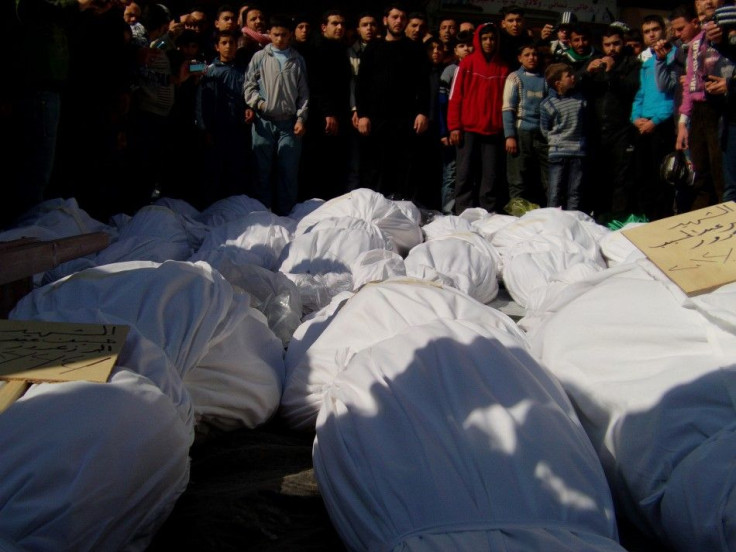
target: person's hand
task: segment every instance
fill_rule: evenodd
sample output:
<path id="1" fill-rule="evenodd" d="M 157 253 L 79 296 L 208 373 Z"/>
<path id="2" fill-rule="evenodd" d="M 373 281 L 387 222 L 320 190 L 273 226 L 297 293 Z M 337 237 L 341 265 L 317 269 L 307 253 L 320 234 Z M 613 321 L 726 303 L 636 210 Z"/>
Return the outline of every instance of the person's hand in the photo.
<path id="1" fill-rule="evenodd" d="M 652 47 L 654 52 L 658 60 L 665 60 L 669 52 L 672 48 L 672 43 L 663 39 L 659 39 Z"/>
<path id="2" fill-rule="evenodd" d="M 360 117 L 358 121 L 358 130 L 360 134 L 364 136 L 368 136 L 371 132 L 371 120 L 367 117 Z"/>
<path id="3" fill-rule="evenodd" d="M 552 35 L 554 30 L 554 26 L 553 25 L 548 23 L 549 24 L 545 24 L 543 28 L 541 29 L 540 36 L 542 40 L 546 40 Z"/>
<path id="4" fill-rule="evenodd" d="M 727 84 L 725 78 L 713 75 L 707 75 L 706 80 L 704 84 L 705 90 L 708 94 L 717 95 L 725 95 L 727 92 Z"/>
<path id="5" fill-rule="evenodd" d="M 605 62 L 604 58 L 598 58 L 600 59 L 595 59 L 590 62 L 586 69 L 587 71 L 592 73 L 604 68 Z"/>
<path id="6" fill-rule="evenodd" d="M 615 65 L 616 64 L 615 59 L 611 56 L 604 56 L 601 60 L 605 65 L 605 71 L 607 72 L 611 70 Z"/>
<path id="7" fill-rule="evenodd" d="M 357 112 L 358 111 L 353 111 L 352 116 L 351 122 L 353 127 L 357 130 L 359 130 L 359 123 L 358 125 L 359 118 Z"/>
<path id="8" fill-rule="evenodd" d="M 507 137 L 505 141 L 505 149 L 508 154 L 512 155 L 516 155 L 518 152 L 518 147 L 516 138 L 512 137 Z"/>
<path id="9" fill-rule="evenodd" d="M 681 151 L 688 149 L 689 145 L 688 140 L 688 130 L 686 125 L 681 123 L 679 125 L 675 148 L 676 150 Z"/>
<path id="10" fill-rule="evenodd" d="M 301 119 L 297 119 L 297 120 L 294 127 L 294 132 L 295 136 L 300 137 L 304 135 L 306 130 L 306 129 Z"/>
<path id="11" fill-rule="evenodd" d="M 460 145 L 462 141 L 462 131 L 458 130 L 453 130 L 450 134 L 450 144 L 456 146 Z"/>
<path id="12" fill-rule="evenodd" d="M 422 114 L 418 114 L 415 119 L 414 123 L 413 128 L 417 135 L 422 134 L 428 129 L 428 118 Z"/>
<path id="13" fill-rule="evenodd" d="M 325 118 L 325 134 L 332 136 L 337 135 L 339 128 L 339 124 L 337 118 L 329 116 Z"/>
<path id="14" fill-rule="evenodd" d="M 254 111 L 252 109 L 248 108 L 245 111 L 244 116 L 244 120 L 246 124 L 250 124 L 254 121 L 255 115 Z"/>
<path id="15" fill-rule="evenodd" d="M 715 44 L 720 44 L 723 40 L 723 32 L 722 28 L 713 21 L 709 21 L 703 25 L 705 31 L 705 35 L 708 41 Z"/>
<path id="16" fill-rule="evenodd" d="M 639 118 L 634 121 L 635 128 L 636 127 L 640 134 L 644 135 L 645 134 L 649 134 L 653 132 L 656 126 L 650 119 L 643 118 Z"/>
<path id="17" fill-rule="evenodd" d="M 448 136 L 444 136 L 446 137 L 442 137 L 440 140 L 441 145 L 444 146 L 449 147 L 451 144 Z"/>
<path id="18" fill-rule="evenodd" d="M 119 2 L 110 0 L 77 0 L 81 12 L 82 11 L 91 10 L 95 15 L 99 15 L 105 13 L 113 7 L 119 5 Z"/>
<path id="19" fill-rule="evenodd" d="M 171 38 L 174 39 L 181 35 L 185 27 L 183 22 L 172 19 L 169 23 L 168 32 Z"/>

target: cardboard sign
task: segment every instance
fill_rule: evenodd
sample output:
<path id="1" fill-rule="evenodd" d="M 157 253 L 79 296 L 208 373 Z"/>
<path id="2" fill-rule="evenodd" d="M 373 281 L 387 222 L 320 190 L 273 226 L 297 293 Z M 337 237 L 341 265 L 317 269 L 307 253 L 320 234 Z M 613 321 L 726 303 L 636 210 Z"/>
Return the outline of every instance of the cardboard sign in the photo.
<path id="1" fill-rule="evenodd" d="M 0 320 L 0 380 L 23 380 L 33 382 L 49 382 L 84 381 L 103 382 L 107 381 L 128 333 L 128 327 L 115 325 L 62 323 L 28 321 Z"/>
<path id="2" fill-rule="evenodd" d="M 656 221 L 621 232 L 676 284 L 689 296 L 713 290 L 725 284 L 736 281 L 736 202 L 728 202 Z"/>

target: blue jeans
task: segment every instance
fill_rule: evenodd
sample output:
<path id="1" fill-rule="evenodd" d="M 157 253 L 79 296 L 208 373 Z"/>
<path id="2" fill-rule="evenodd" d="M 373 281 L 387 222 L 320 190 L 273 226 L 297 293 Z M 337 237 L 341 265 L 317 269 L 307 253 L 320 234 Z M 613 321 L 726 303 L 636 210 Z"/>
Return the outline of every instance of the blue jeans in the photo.
<path id="1" fill-rule="evenodd" d="M 736 124 L 728 124 L 724 130 L 724 135 L 725 141 L 723 149 L 723 166 L 724 186 L 723 201 L 736 201 Z"/>
<path id="2" fill-rule="evenodd" d="M 443 214 L 452 214 L 455 198 L 456 164 L 456 150 L 454 146 L 446 146 L 442 145 L 442 166 L 443 173 L 441 193 L 441 205 Z"/>
<path id="3" fill-rule="evenodd" d="M 23 122 L 21 136 L 23 151 L 20 174 L 24 182 L 17 190 L 24 210 L 42 201 L 44 193 L 50 181 L 55 159 L 58 129 L 61 105 L 60 93 L 52 91 L 36 90 L 27 93 L 19 102 L 17 108 Z"/>
<path id="4" fill-rule="evenodd" d="M 302 145 L 301 139 L 294 134 L 295 118 L 286 120 L 273 121 L 256 117 L 253 124 L 252 135 L 252 144 L 255 166 L 255 173 L 253 181 L 253 196 L 278 215 L 287 216 L 297 201 L 299 163 Z M 276 174 L 273 176 L 274 156 Z"/>
<path id="5" fill-rule="evenodd" d="M 583 157 L 556 157 L 549 159 L 548 203 L 548 207 L 562 207 L 567 210 L 580 210 L 580 194 L 583 172 Z"/>

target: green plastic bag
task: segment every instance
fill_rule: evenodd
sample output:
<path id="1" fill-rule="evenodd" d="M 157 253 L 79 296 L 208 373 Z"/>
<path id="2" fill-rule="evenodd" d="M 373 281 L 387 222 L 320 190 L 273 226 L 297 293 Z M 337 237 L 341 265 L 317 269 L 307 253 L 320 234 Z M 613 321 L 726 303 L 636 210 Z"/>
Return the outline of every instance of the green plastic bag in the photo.
<path id="1" fill-rule="evenodd" d="M 504 208 L 504 211 L 510 215 L 519 217 L 528 212 L 532 210 L 537 209 L 541 206 L 519 197 L 511 199 Z"/>

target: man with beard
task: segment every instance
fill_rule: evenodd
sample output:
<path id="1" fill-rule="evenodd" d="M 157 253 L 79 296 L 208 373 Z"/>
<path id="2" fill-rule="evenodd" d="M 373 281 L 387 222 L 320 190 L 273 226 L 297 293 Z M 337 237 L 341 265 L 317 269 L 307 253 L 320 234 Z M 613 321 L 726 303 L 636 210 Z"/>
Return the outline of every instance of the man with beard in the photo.
<path id="1" fill-rule="evenodd" d="M 411 41 L 404 33 L 408 21 L 406 9 L 393 3 L 384 12 L 383 23 L 387 33 L 384 39 L 369 44 L 362 56 L 356 89 L 356 105 L 358 116 L 358 128 L 361 135 L 366 138 L 361 153 L 361 185 L 395 198 L 411 200 L 416 196 L 416 190 L 410 180 L 415 140 L 416 136 L 425 132 L 428 127 L 429 99 L 429 63 L 422 46 Z"/>
<path id="2" fill-rule="evenodd" d="M 588 206 L 599 220 L 631 214 L 631 170 L 633 149 L 632 145 L 634 128 L 630 121 L 634 97 L 639 87 L 640 62 L 634 57 L 625 54 L 623 32 L 619 27 L 611 25 L 603 31 L 601 42 L 603 55 L 591 60 L 582 74 L 581 88 L 592 110 L 592 125 L 589 134 L 592 143 L 594 159 L 589 173 L 591 177 L 587 192 L 589 199 Z"/>

